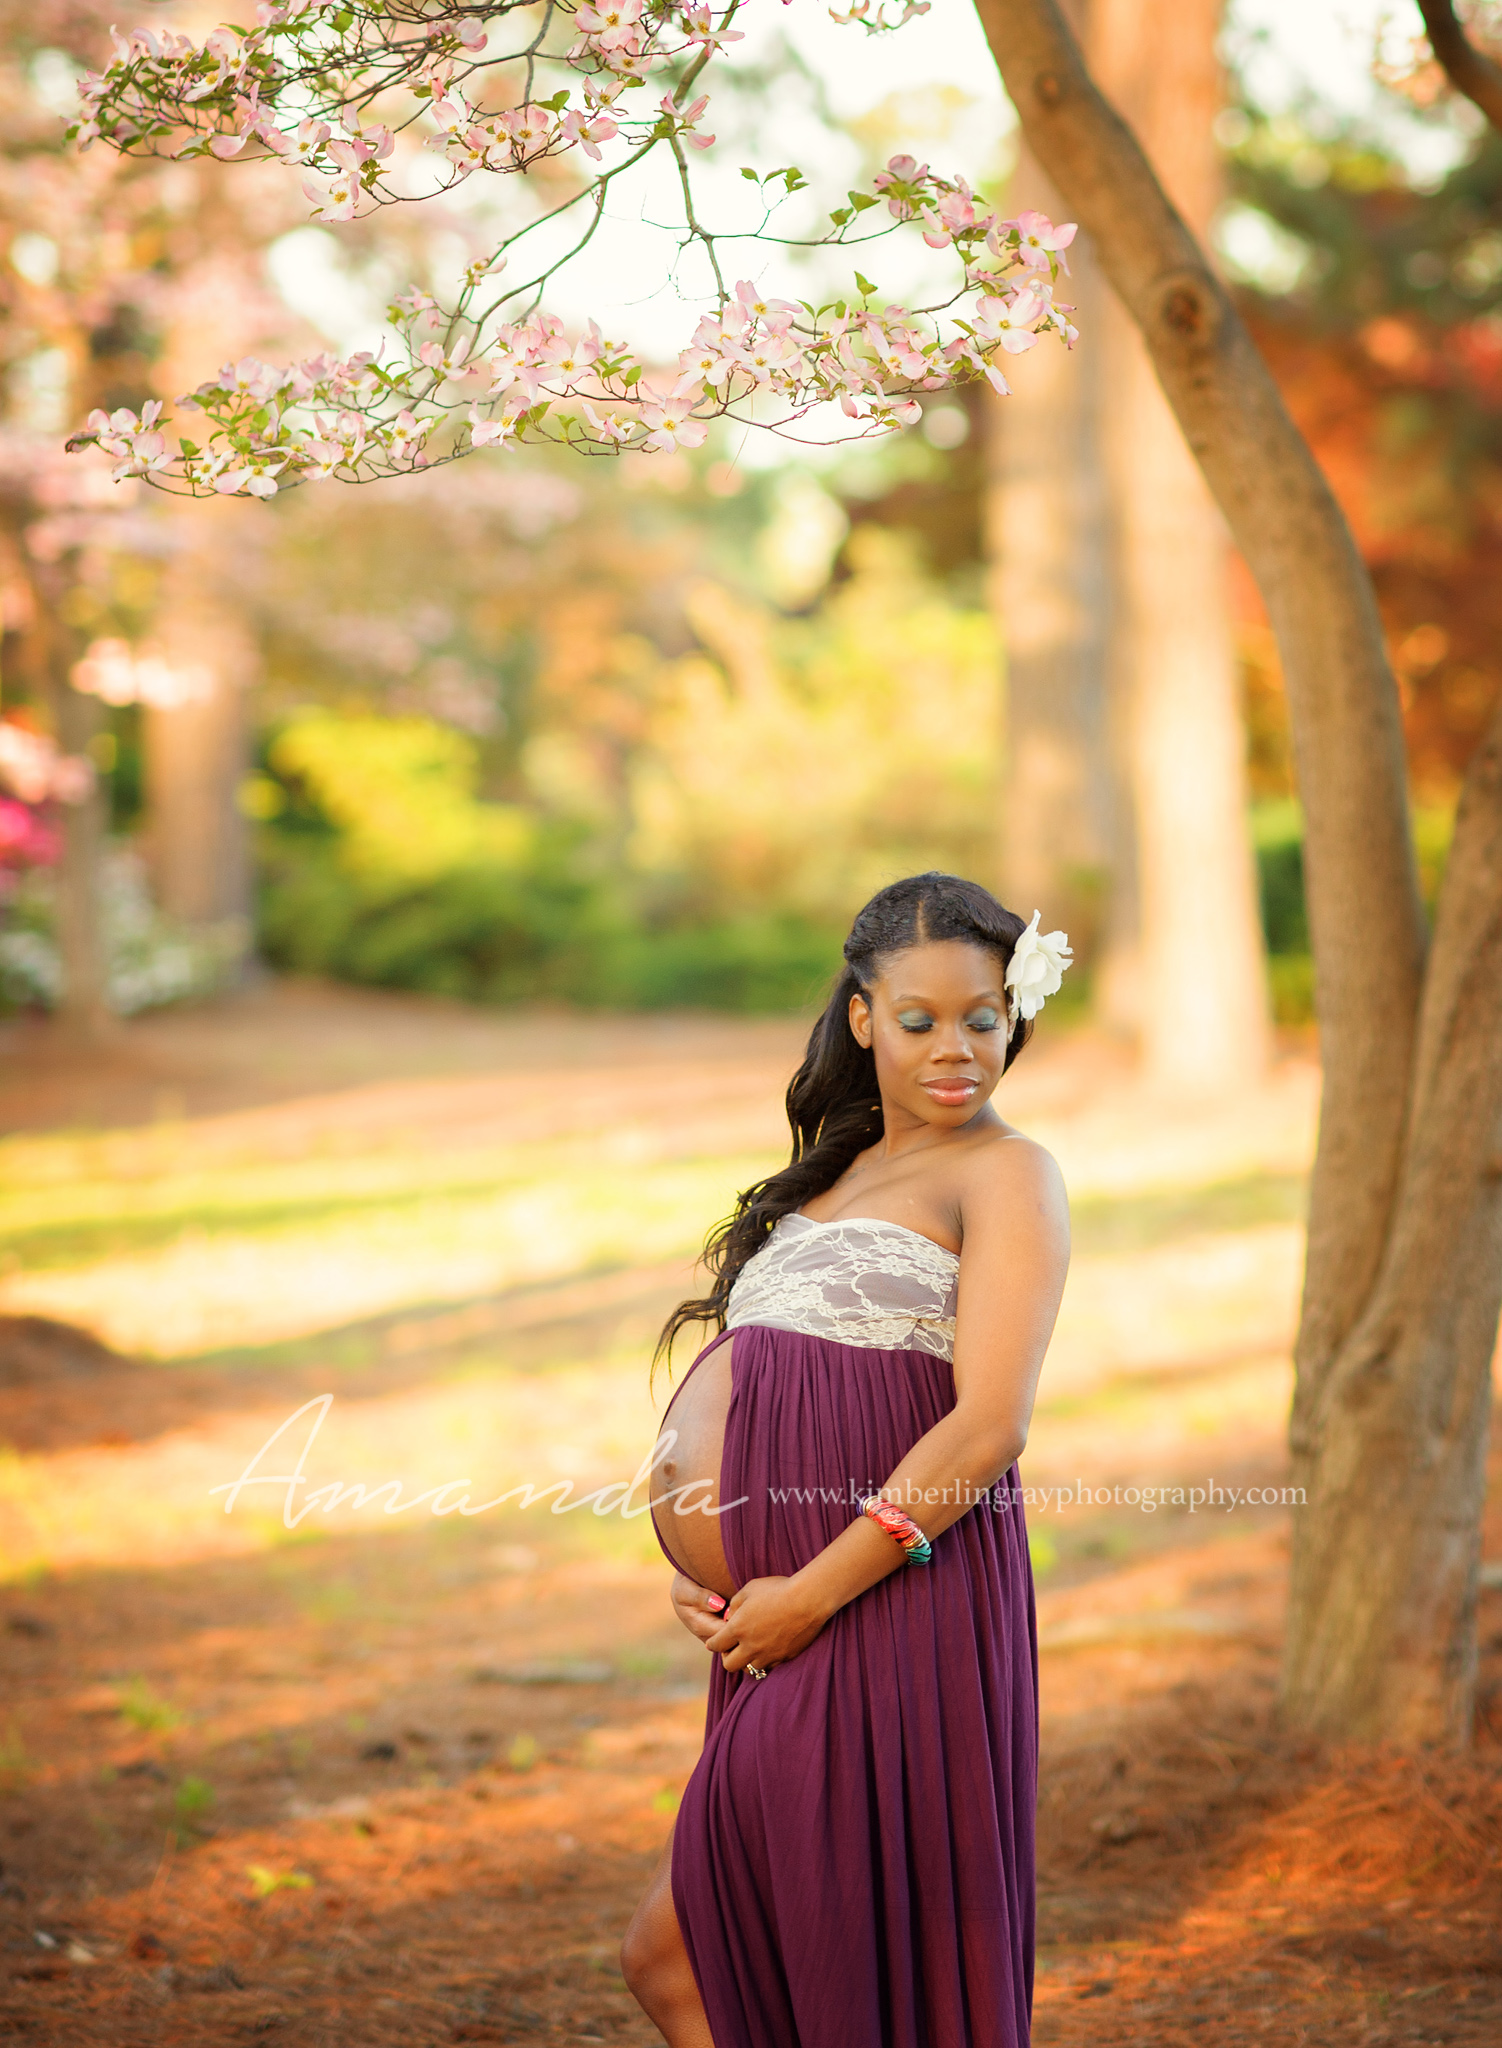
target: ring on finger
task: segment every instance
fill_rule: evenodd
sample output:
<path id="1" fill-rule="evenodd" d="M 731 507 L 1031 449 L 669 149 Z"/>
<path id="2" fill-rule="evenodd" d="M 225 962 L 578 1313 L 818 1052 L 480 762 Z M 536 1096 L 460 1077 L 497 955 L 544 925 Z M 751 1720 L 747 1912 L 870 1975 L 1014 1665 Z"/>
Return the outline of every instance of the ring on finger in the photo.
<path id="1" fill-rule="evenodd" d="M 763 1679 L 769 1675 L 768 1670 L 757 1665 L 748 1663 L 744 1668 L 749 1676 L 758 1680 Z"/>

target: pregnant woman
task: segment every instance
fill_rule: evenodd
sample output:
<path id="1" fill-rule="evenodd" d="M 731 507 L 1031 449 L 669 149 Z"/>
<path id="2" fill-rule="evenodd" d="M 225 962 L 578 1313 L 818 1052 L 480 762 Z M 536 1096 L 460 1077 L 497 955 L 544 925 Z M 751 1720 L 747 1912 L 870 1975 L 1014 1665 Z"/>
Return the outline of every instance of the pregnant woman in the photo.
<path id="1" fill-rule="evenodd" d="M 713 1289 L 669 1318 L 663 1346 L 689 1322 L 719 1326 L 671 1401 L 658 1447 L 653 1513 L 681 1617 L 714 1654 L 704 1751 L 684 1795 L 672 1837 L 622 1946 L 626 1981 L 672 2048 L 1027 2048 L 1033 1975 L 1037 1676 L 1033 1590 L 1016 1468 L 1068 1266 L 1068 1206 L 1054 1160 L 999 1116 L 989 1100 L 1070 958 L 1063 933 L 1042 936 L 976 884 L 932 872 L 882 890 L 854 920 L 843 969 L 788 1092 L 792 1164 L 746 1191 L 706 1251 Z"/>

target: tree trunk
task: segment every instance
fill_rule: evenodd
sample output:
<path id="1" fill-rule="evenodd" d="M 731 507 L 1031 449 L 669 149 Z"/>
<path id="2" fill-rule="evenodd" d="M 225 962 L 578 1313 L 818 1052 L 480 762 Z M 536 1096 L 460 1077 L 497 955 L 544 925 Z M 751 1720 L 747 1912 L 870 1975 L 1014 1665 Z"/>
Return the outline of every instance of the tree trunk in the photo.
<path id="1" fill-rule="evenodd" d="M 91 791 L 78 802 L 59 804 L 62 846 L 56 873 L 56 930 L 64 985 L 55 1015 L 60 1031 L 77 1038 L 95 1039 L 107 1031 L 111 1021 L 107 1000 L 107 967 L 102 894 L 102 861 L 105 843 L 107 794 L 97 777 Z M 89 757 L 90 744 L 103 725 L 102 707 L 96 699 L 74 690 L 64 674 L 54 673 L 51 683 L 54 736 L 63 754 Z"/>
<path id="2" fill-rule="evenodd" d="M 150 705 L 145 712 L 146 791 L 150 819 L 147 842 L 154 895 L 163 909 L 185 923 L 206 926 L 248 917 L 248 874 L 244 825 L 234 805 L 246 772 L 247 754 L 243 692 L 235 682 L 216 671 L 205 694 L 170 706 Z"/>
<path id="3" fill-rule="evenodd" d="M 242 612 L 224 589 L 201 530 L 202 514 L 197 522 L 181 521 L 186 545 L 169 572 L 157 624 L 164 657 L 181 688 L 177 702 L 147 704 L 144 721 L 147 814 L 146 847 L 154 893 L 162 909 L 191 926 L 238 929 L 241 956 L 249 953 L 251 925 L 251 879 L 247 823 L 238 799 L 249 765 L 247 701 L 259 654 Z"/>
<path id="4" fill-rule="evenodd" d="M 1327 1735 L 1465 1742 L 1471 1735 L 1477 1662 L 1476 1605 L 1493 1361 L 1502 1296 L 1502 710 L 1500 706 L 1467 775 L 1443 890 L 1421 1012 L 1409 1130 L 1394 1219 L 1376 1285 L 1354 1329 L 1322 1377 L 1301 1370 L 1291 1431 L 1295 1482 L 1305 1486 L 1310 1506 L 1297 1525 L 1284 1679 L 1285 1709 L 1298 1724 Z"/>
<path id="5" fill-rule="evenodd" d="M 982 400 L 987 462 L 986 545 L 992 606 L 1006 649 L 1006 736 L 999 846 L 1003 895 L 1024 916 L 1041 907 L 1046 922 L 1067 927 L 1082 960 L 1098 961 L 1106 925 L 1130 888 L 1130 843 L 1119 815 L 1108 736 L 1107 666 L 1111 603 L 1104 481 L 1100 460 L 1098 359 L 1085 349 L 1039 348 L 1011 367 L 1019 396 L 1003 399 L 986 388 Z M 1009 207 L 1057 214 L 1057 195 L 1024 152 L 1009 187 Z M 1093 329 L 1100 290 L 1089 248 L 1075 244 L 1069 297 L 1080 307 L 1080 325 Z"/>
<path id="6" fill-rule="evenodd" d="M 1155 377 L 1141 337 L 1121 304 L 1111 300 L 1098 339 L 1105 362 L 1102 419 L 1115 532 L 1118 611 L 1112 685 L 1122 702 L 1136 842 L 1140 932 L 1132 955 L 1114 962 L 1113 983 L 1128 982 L 1147 1073 L 1179 1091 L 1217 1092 L 1256 1080 L 1271 1049 L 1267 991 L 1253 857 L 1246 819 L 1245 743 L 1231 623 L 1224 525 Z M 1091 0 L 1088 40 L 1095 75 L 1131 123 L 1176 205 L 1197 233 L 1207 229 L 1221 190 L 1212 124 L 1223 95 L 1215 44 L 1221 0 Z"/>
<path id="7" fill-rule="evenodd" d="M 1499 1296 L 1502 1165 L 1502 732 L 1496 725 L 1469 772 L 1426 979 L 1424 926 L 1408 822 L 1401 722 L 1369 579 L 1341 513 L 1226 293 L 1156 180 L 1135 138 L 1093 85 L 1054 0 L 977 0 L 978 12 L 1031 146 L 1096 242 L 1103 268 L 1140 330 L 1159 379 L 1267 605 L 1282 656 L 1306 826 L 1306 871 L 1325 1082 L 1311 1209 L 1292 1445 L 1309 1504 L 1294 1517 L 1294 1566 L 1283 1703 L 1290 1721 L 1323 1733 L 1415 1741 L 1465 1739 L 1473 1714 L 1480 1477 Z"/>

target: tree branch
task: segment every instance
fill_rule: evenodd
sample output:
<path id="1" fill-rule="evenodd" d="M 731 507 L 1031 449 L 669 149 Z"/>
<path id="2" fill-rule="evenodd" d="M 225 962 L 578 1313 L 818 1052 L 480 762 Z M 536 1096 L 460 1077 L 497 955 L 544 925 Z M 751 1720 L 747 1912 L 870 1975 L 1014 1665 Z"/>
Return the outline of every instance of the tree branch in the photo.
<path id="1" fill-rule="evenodd" d="M 1502 66 L 1472 45 L 1455 13 L 1453 0 L 1418 0 L 1431 50 L 1453 88 L 1475 105 L 1493 127 L 1502 132 Z"/>
<path id="2" fill-rule="evenodd" d="M 1301 1394 L 1312 1393 L 1368 1300 L 1382 1257 L 1399 1168 L 1426 938 L 1407 814 L 1406 767 L 1398 700 L 1370 581 L 1344 517 L 1225 289 L 1160 184 L 1138 141 L 1092 82 L 1056 0 L 976 0 L 980 18 L 1033 154 L 1094 242 L 1101 268 L 1142 333 L 1160 383 L 1267 605 L 1282 658 L 1306 821 L 1306 865 L 1324 1069 L 1324 1099 L 1312 1194 L 1304 1315 L 1299 1347 Z"/>

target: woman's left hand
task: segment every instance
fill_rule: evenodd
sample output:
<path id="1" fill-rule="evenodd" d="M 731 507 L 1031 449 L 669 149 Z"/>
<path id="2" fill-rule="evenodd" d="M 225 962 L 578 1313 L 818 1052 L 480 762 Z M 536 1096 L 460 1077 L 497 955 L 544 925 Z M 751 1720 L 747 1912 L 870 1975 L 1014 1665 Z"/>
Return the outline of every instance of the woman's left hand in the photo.
<path id="1" fill-rule="evenodd" d="M 751 1580 L 732 1597 L 718 1632 L 705 1638 L 707 1649 L 720 1655 L 725 1669 L 734 1673 L 752 1665 L 764 1670 L 794 1657 L 818 1635 L 828 1617 L 813 1607 L 805 1588 L 793 1577 L 765 1577 Z"/>

